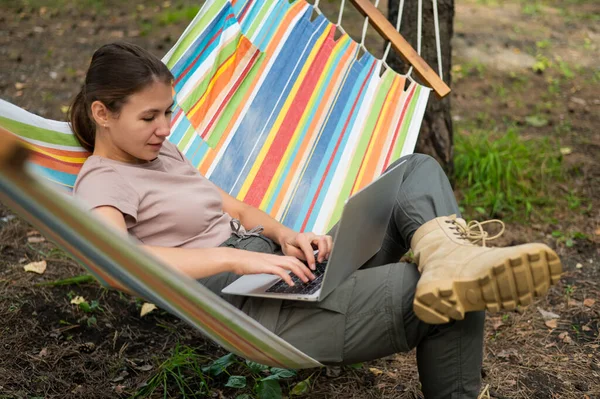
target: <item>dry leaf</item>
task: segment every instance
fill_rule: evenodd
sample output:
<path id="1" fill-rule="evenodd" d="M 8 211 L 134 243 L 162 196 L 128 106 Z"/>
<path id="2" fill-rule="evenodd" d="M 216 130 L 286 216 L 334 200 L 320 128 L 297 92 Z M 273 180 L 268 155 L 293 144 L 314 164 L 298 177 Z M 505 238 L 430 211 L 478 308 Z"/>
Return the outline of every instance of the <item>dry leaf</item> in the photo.
<path id="1" fill-rule="evenodd" d="M 542 308 L 538 307 L 538 310 L 541 314 L 544 320 L 546 321 L 559 318 L 561 317 L 557 314 L 543 310 Z"/>
<path id="2" fill-rule="evenodd" d="M 383 371 L 377 368 L 373 367 L 372 367 L 368 369 L 370 370 L 369 371 L 373 374 L 377 376 L 378 375 L 382 374 L 383 372 Z"/>
<path id="3" fill-rule="evenodd" d="M 24 266 L 24 270 L 27 272 L 33 272 L 39 274 L 43 274 L 45 271 L 47 266 L 46 261 L 42 261 L 38 262 L 33 262 L 28 264 Z"/>
<path id="4" fill-rule="evenodd" d="M 48 355 L 48 350 L 47 348 L 43 348 L 43 350 L 42 348 L 38 355 L 40 357 L 44 357 Z"/>
<path id="5" fill-rule="evenodd" d="M 560 149 L 560 153 L 563 155 L 568 155 L 572 153 L 572 148 L 568 147 L 561 147 Z"/>
<path id="6" fill-rule="evenodd" d="M 26 235 L 28 237 L 39 235 L 40 235 L 40 232 L 36 230 L 31 230 L 27 232 Z"/>
<path id="7" fill-rule="evenodd" d="M 60 109 L 63 114 L 67 114 L 69 110 L 69 106 L 67 105 L 62 105 L 60 108 Z"/>
<path id="8" fill-rule="evenodd" d="M 157 309 L 156 305 L 155 305 L 151 303 L 144 303 L 142 306 L 140 314 L 141 318 L 142 317 L 156 309 Z"/>
<path id="9" fill-rule="evenodd" d="M 28 237 L 27 241 L 29 242 L 27 243 L 41 243 L 46 241 L 47 240 L 43 237 L 39 236 L 30 236 L 32 237 Z"/>
<path id="10" fill-rule="evenodd" d="M 583 304 L 584 306 L 589 307 L 591 308 L 595 303 L 596 301 L 594 299 L 590 298 L 586 298 L 585 300 L 584 298 Z"/>
<path id="11" fill-rule="evenodd" d="M 495 318 L 490 318 L 491 323 L 494 330 L 498 330 L 498 328 L 504 325 L 501 317 L 493 317 Z"/>
<path id="12" fill-rule="evenodd" d="M 595 230 L 595 235 L 600 235 L 600 228 L 599 228 Z"/>
<path id="13" fill-rule="evenodd" d="M 552 329 L 556 329 L 558 327 L 557 325 L 558 321 L 557 319 L 553 319 L 545 322 L 545 325 L 550 328 Z"/>
<path id="14" fill-rule="evenodd" d="M 81 296 L 76 296 L 69 302 L 72 304 L 79 305 L 81 303 L 86 302 L 85 298 Z"/>
<path id="15" fill-rule="evenodd" d="M 21 82 L 16 82 L 15 85 L 16 90 L 23 90 L 26 86 L 26 84 Z"/>
<path id="16" fill-rule="evenodd" d="M 582 331 L 588 332 L 593 330 L 589 327 L 590 326 L 585 325 L 583 326 L 582 327 Z"/>

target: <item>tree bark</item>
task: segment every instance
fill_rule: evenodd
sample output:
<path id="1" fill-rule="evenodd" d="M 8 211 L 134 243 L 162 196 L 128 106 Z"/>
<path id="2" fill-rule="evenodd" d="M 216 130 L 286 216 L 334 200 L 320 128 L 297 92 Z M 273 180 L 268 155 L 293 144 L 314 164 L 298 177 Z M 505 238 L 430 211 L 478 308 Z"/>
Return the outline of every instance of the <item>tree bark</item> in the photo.
<path id="1" fill-rule="evenodd" d="M 449 175 L 453 173 L 453 134 L 452 121 L 450 113 L 450 94 L 441 101 L 432 91 L 428 104 L 415 152 L 424 153 L 432 156 L 439 161 Z M 438 10 L 440 30 L 440 42 L 442 58 L 443 80 L 451 87 L 450 81 L 451 61 L 451 40 L 453 33 L 454 0 L 438 0 Z M 432 1 L 423 0 L 422 43 L 421 56 L 437 73 L 438 69 Z M 417 50 L 417 32 L 418 4 L 417 0 L 405 0 L 400 32 L 413 47 Z M 397 71 L 404 73 L 408 71 L 408 67 L 392 49 L 388 58 L 388 64 Z M 388 19 L 395 27 L 399 9 L 399 0 L 389 0 L 388 11 Z"/>

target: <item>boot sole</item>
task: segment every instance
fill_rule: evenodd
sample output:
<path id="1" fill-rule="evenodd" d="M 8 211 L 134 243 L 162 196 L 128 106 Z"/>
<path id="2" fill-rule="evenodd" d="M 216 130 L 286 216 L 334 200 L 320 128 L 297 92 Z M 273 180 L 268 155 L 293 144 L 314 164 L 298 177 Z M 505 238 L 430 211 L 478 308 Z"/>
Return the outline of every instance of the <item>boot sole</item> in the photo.
<path id="1" fill-rule="evenodd" d="M 562 271 L 562 267 L 559 257 L 551 250 L 542 250 L 534 253 L 526 253 L 516 258 L 511 258 L 493 267 L 485 275 L 469 280 L 445 280 L 429 283 L 417 288 L 414 303 L 414 312 L 420 320 L 430 324 L 441 324 L 449 322 L 451 319 L 458 320 L 464 319 L 465 312 L 487 310 L 494 312 L 505 310 L 513 310 L 519 305 L 525 306 L 531 304 L 534 298 L 545 295 L 550 287 L 559 281 Z"/>

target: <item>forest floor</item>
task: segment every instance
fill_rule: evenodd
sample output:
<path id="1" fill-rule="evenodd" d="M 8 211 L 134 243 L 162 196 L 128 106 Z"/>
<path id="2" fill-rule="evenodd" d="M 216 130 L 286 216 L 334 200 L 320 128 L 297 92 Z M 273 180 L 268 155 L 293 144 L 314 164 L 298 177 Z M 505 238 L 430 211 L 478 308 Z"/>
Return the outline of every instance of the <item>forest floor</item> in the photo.
<path id="1" fill-rule="evenodd" d="M 499 314 L 489 314 L 486 322 L 482 398 L 600 398 L 600 68 L 600 3 L 594 0 L 543 1 L 457 0 L 452 73 L 452 111 L 455 135 L 455 192 L 468 218 L 503 217 L 508 227 L 497 245 L 512 245 L 532 241 L 545 242 L 556 250 L 563 262 L 565 272 L 559 284 L 531 306 Z M 189 397 L 264 397 L 259 382 L 268 372 L 234 358 L 226 373 L 216 375 L 204 367 L 227 354 L 183 322 L 159 309 L 141 318 L 141 300 L 101 288 L 95 283 L 41 287 L 36 284 L 82 275 L 85 270 L 0 203 L 0 398 L 62 398 L 181 397 L 185 391 Z M 131 2 L 90 0 L 0 0 L 0 97 L 44 117 L 63 121 L 69 101 L 78 91 L 93 51 L 102 44 L 117 39 L 132 41 L 161 56 L 167 52 L 198 9 L 198 2 L 184 0 Z M 280 381 L 283 397 L 298 393 L 311 398 L 421 398 L 414 352 L 348 367 L 282 373 Z M 487 166 L 485 157 L 511 158 L 519 168 L 516 184 L 526 194 L 519 201 L 493 194 L 493 181 L 466 180 L 470 171 Z M 48 268 L 43 275 L 24 272 L 24 264 L 45 260 Z M 243 388 L 226 387 L 229 374 L 247 378 Z M 71 299 L 84 296 L 89 306 L 73 305 Z M 354 32 L 360 32 L 361 22 L 356 18 Z M 328 10 L 335 6 L 332 1 L 322 5 Z"/>

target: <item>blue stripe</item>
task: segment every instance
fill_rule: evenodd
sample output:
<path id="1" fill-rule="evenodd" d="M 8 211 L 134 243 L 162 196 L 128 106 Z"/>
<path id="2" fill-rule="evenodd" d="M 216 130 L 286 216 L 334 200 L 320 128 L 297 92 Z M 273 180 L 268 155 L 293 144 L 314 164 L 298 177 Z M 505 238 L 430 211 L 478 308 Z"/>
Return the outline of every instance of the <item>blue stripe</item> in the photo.
<path id="1" fill-rule="evenodd" d="M 297 155 L 302 143 L 307 139 L 308 130 L 317 112 L 322 110 L 320 106 L 316 106 L 311 108 L 307 123 L 305 124 L 303 129 L 299 134 L 298 145 L 296 145 L 290 157 L 291 160 L 296 159 Z M 270 213 L 280 194 L 284 183 L 288 179 L 288 175 L 290 172 L 290 168 L 285 168 L 277 182 L 277 186 L 273 193 L 271 200 L 267 205 L 265 212 Z M 337 60 L 341 59 L 345 54 L 350 46 L 351 41 L 347 39 L 342 48 L 339 51 Z M 329 86 L 325 83 L 319 92 L 315 92 L 312 96 L 318 99 L 322 99 Z M 330 68 L 329 73 L 322 79 L 326 82 L 332 82 L 332 77 L 336 70 L 335 68 Z M 336 102 L 333 102 L 328 109 L 321 111 L 326 114 L 330 113 L 335 106 Z M 334 98 L 339 95 L 339 91 L 343 88 L 343 83 L 337 89 L 338 93 L 333 94 Z M 347 67 L 344 75 L 348 74 L 351 68 Z M 345 77 L 341 80 L 343 82 L 347 79 Z"/>
<path id="2" fill-rule="evenodd" d="M 315 42 L 326 26 L 326 23 L 319 26 L 319 30 L 314 32 L 312 24 L 298 23 L 293 29 L 288 42 L 295 44 L 291 46 L 285 46 L 270 70 L 226 150 L 222 159 L 211 178 L 213 182 L 232 195 L 237 195 L 271 129 L 293 86 Z M 238 182 L 234 187 L 237 176 L 241 176 Z M 297 60 L 297 63 L 290 63 L 289 60 Z M 247 167 L 243 167 L 248 159 Z M 272 93 L 282 93 L 278 96 Z M 258 150 L 252 151 L 255 146 Z"/>
<path id="3" fill-rule="evenodd" d="M 330 117 L 323 129 L 322 135 L 315 145 L 313 154 L 307 165 L 296 194 L 290 204 L 288 213 L 283 223 L 287 226 L 292 226 L 293 229 L 300 229 L 320 183 L 320 176 L 323 176 L 328 162 L 332 155 L 334 148 L 347 120 L 350 119 L 335 160 L 330 171 L 331 174 L 338 163 L 364 97 L 366 90 L 361 93 L 353 113 L 351 114 L 352 108 L 359 94 L 360 89 L 366 79 L 369 69 L 361 61 L 355 61 L 350 68 L 350 74 L 343 87 Z M 322 190 L 324 195 L 328 186 L 324 184 Z M 314 210 L 320 209 L 315 205 Z"/>

